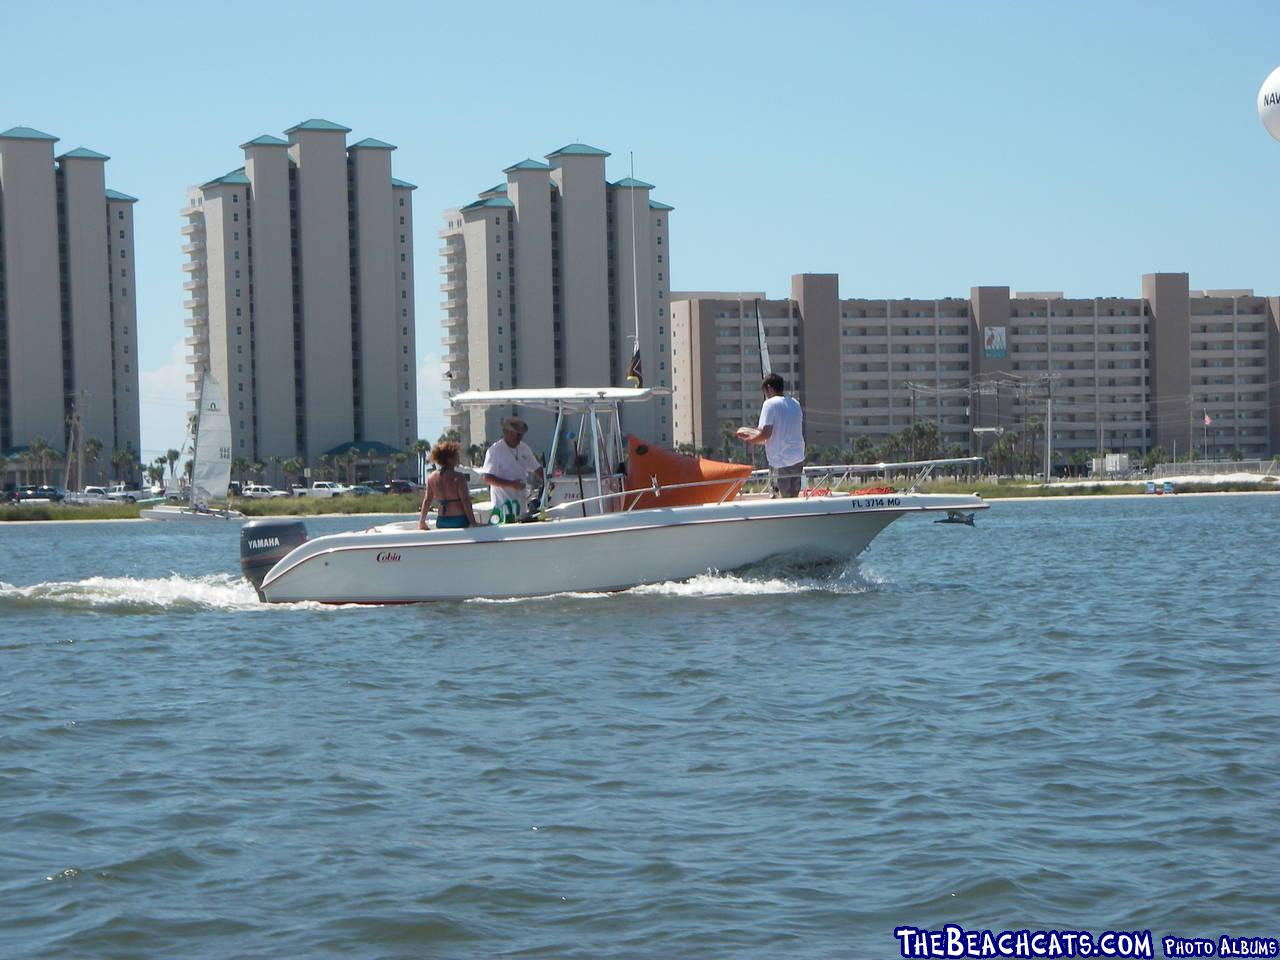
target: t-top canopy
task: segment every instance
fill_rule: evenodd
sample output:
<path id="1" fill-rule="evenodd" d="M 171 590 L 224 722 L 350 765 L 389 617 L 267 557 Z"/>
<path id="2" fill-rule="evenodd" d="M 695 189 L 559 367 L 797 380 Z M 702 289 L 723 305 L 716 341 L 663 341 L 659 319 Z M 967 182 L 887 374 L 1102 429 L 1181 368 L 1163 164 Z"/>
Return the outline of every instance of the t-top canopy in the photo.
<path id="1" fill-rule="evenodd" d="M 462 392 L 451 397 L 452 403 L 458 406 L 492 406 L 516 404 L 530 406 L 540 406 L 554 409 L 559 406 L 588 407 L 597 403 L 604 404 L 645 401 L 660 396 L 668 396 L 672 391 L 668 388 L 590 387 L 559 387 L 555 388 L 536 388 Z"/>

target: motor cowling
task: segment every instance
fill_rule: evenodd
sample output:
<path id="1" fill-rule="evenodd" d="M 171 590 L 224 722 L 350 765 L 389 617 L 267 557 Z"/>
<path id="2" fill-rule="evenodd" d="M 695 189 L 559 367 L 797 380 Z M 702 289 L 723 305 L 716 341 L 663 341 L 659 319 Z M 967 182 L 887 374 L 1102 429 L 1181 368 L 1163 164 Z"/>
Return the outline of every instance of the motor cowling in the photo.
<path id="1" fill-rule="evenodd" d="M 261 599 L 261 584 L 272 567 L 290 552 L 307 540 L 305 523 L 301 520 L 289 518 L 268 518 L 247 522 L 242 526 L 240 544 L 240 563 L 242 574 L 254 587 Z"/>

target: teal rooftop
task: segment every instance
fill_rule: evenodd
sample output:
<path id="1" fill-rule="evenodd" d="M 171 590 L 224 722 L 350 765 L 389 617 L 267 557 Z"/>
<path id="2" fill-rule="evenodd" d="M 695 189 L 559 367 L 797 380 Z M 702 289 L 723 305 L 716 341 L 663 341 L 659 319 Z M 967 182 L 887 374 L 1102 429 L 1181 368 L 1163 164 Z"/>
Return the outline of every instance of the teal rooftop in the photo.
<path id="1" fill-rule="evenodd" d="M 608 152 L 582 143 L 573 143 L 562 147 L 555 151 L 546 155 L 548 158 L 552 158 L 565 155 L 570 156 L 591 156 L 606 157 L 611 155 Z"/>
<path id="2" fill-rule="evenodd" d="M 391 184 L 393 188 L 399 188 L 413 190 L 417 190 L 417 185 L 411 183 L 403 180 L 392 177 Z"/>
<path id="3" fill-rule="evenodd" d="M 508 186 L 505 182 L 494 186 L 480 193 L 481 197 L 492 194 L 506 194 L 508 191 Z"/>
<path id="4" fill-rule="evenodd" d="M 548 171 L 552 169 L 550 165 L 531 159 L 526 159 L 504 169 L 503 172 L 508 173 L 519 170 L 539 170 Z"/>
<path id="5" fill-rule="evenodd" d="M 612 183 L 612 187 L 627 189 L 627 188 L 642 189 L 655 189 L 654 185 L 631 177 L 628 177 Z"/>
<path id="6" fill-rule="evenodd" d="M 676 209 L 672 206 L 655 200 L 650 200 L 649 205 L 651 210 L 668 211 Z"/>
<path id="7" fill-rule="evenodd" d="M 480 199 L 461 208 L 463 211 L 483 208 L 513 208 L 514 205 L 511 200 L 504 197 L 492 197 Z"/>
<path id="8" fill-rule="evenodd" d="M 222 176 L 201 185 L 202 189 L 216 186 L 227 185 L 249 185 L 250 181 L 245 174 L 245 168 L 241 167 Z"/>
<path id="9" fill-rule="evenodd" d="M 84 147 L 80 147 L 67 152 L 56 158 L 57 160 L 68 159 L 87 159 L 107 161 L 110 157 Z"/>
<path id="10" fill-rule="evenodd" d="M 348 149 L 362 148 L 367 149 L 372 149 L 393 150 L 397 149 L 395 145 L 373 138 L 367 138 L 351 145 Z"/>
<path id="11" fill-rule="evenodd" d="M 270 135 L 262 135 L 246 142 L 239 146 L 243 149 L 252 146 L 289 146 L 288 142 L 280 138 Z"/>
<path id="12" fill-rule="evenodd" d="M 109 188 L 105 190 L 105 196 L 108 201 L 112 201 L 132 203 L 138 202 L 137 198 L 121 192 Z"/>
<path id="13" fill-rule="evenodd" d="M 21 126 L 16 126 L 7 130 L 0 134 L 0 139 L 34 140 L 43 141 L 57 142 L 59 138 L 32 128 Z"/>
<path id="14" fill-rule="evenodd" d="M 325 131 L 349 133 L 351 129 L 328 120 L 316 118 L 312 118 L 304 121 L 285 131 L 287 133 L 292 133 L 299 130 L 312 131 Z"/>

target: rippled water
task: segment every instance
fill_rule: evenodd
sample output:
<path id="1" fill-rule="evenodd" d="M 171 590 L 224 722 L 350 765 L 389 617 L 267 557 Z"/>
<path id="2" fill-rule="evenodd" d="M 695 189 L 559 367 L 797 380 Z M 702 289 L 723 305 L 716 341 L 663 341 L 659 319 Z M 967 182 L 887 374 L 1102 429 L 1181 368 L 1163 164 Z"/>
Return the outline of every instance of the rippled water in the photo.
<path id="1" fill-rule="evenodd" d="M 1279 496 L 1258 495 L 996 504 L 972 530 L 907 519 L 888 528 L 858 566 L 834 573 L 776 566 L 608 595 L 380 608 L 262 607 L 235 574 L 238 530 L 124 524 L 0 525 L 0 957 L 154 957 L 861 957 L 897 955 L 894 926 L 1129 928 L 1202 936 L 1275 933 L 1280 910 Z M 363 520 L 309 522 L 314 530 L 366 525 Z"/>

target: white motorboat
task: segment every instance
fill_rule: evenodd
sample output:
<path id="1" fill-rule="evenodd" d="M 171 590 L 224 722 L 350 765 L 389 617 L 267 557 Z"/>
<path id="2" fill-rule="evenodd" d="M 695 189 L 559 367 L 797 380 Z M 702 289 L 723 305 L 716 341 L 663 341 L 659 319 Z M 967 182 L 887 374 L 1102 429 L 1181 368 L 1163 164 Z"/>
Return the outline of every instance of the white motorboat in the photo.
<path id="1" fill-rule="evenodd" d="M 231 449 L 232 443 L 230 419 L 222 389 L 206 369 L 201 379 L 200 404 L 194 431 L 192 477 L 187 505 L 167 504 L 140 510 L 142 519 L 168 521 L 221 521 L 244 519 L 244 514 L 226 507 L 214 507 L 209 504 L 226 500 L 231 471 Z"/>
<path id="2" fill-rule="evenodd" d="M 770 499 L 764 495 L 740 495 L 743 479 L 664 484 L 656 477 L 638 487 L 621 467 L 624 446 L 617 413 L 620 403 L 645 401 L 661 391 L 640 388 L 556 389 L 471 392 L 455 396 L 454 403 L 493 406 L 541 406 L 556 412 L 556 429 L 547 459 L 549 477 L 540 506 L 517 523 L 493 523 L 465 529 L 418 530 L 416 522 L 389 524 L 307 540 L 302 520 L 275 518 L 245 523 L 241 540 L 241 568 L 266 602 L 395 603 L 456 599 L 526 597 L 564 592 L 609 591 L 743 567 L 775 556 L 843 560 L 856 557 L 887 524 L 908 513 L 942 512 L 951 522 L 967 522 L 987 504 L 975 495 L 936 495 L 880 489 L 854 494 L 817 491 L 796 499 Z M 662 500 L 687 500 L 690 488 L 705 488 L 707 502 L 665 507 Z M 975 463 L 977 457 L 915 463 L 925 475 L 937 464 Z M 589 473 L 582 468 L 584 441 L 592 463 Z M 477 520 L 486 515 L 485 505 L 476 505 Z"/>

